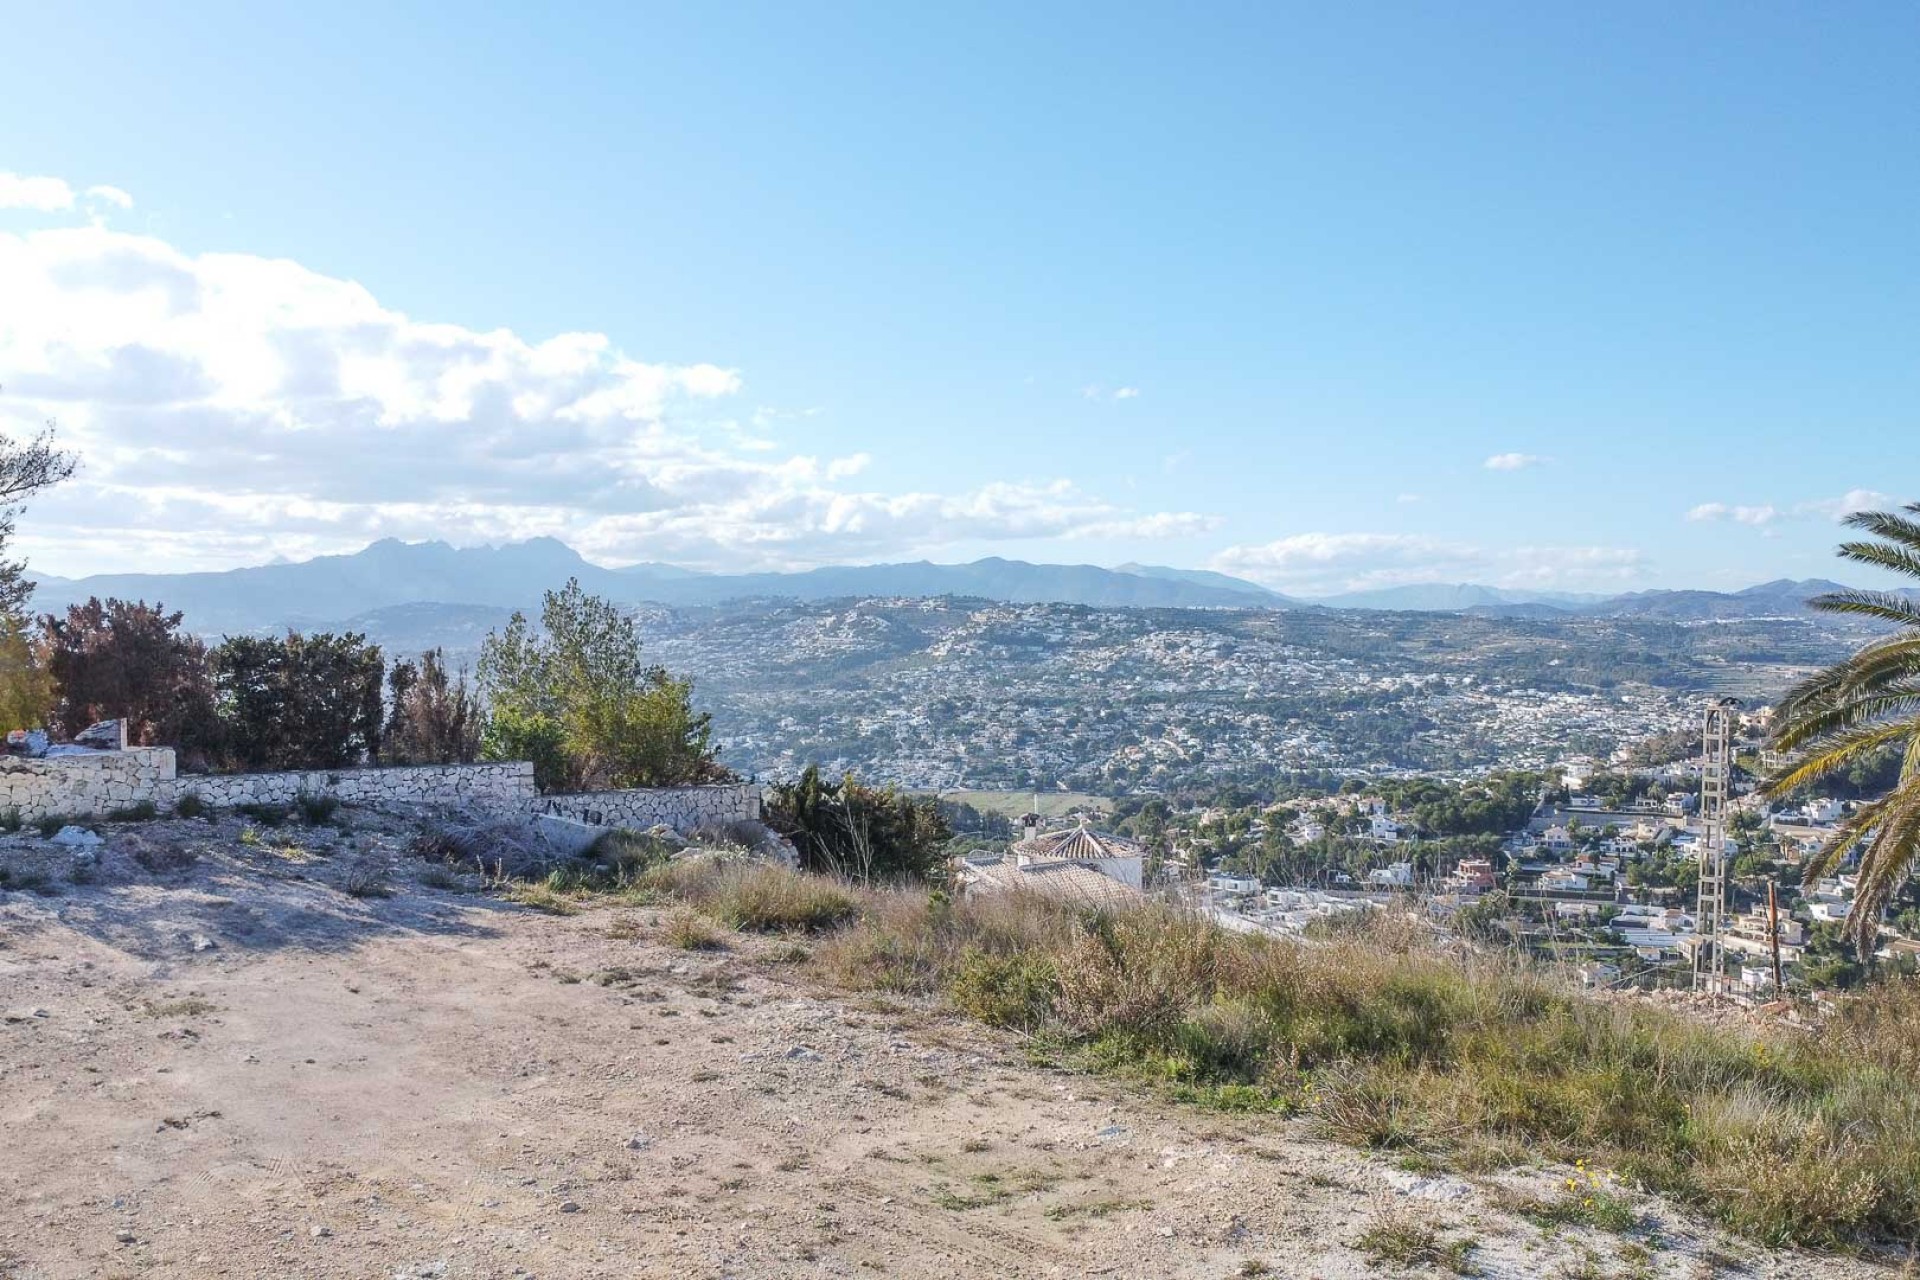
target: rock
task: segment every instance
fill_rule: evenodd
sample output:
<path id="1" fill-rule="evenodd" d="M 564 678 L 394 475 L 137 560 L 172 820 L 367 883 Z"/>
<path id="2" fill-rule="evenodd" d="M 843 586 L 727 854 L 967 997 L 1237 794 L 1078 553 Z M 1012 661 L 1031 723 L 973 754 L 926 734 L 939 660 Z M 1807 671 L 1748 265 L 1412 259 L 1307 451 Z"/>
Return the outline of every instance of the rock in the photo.
<path id="1" fill-rule="evenodd" d="M 196 952 L 203 952 L 218 949 L 218 943 L 205 934 L 192 934 L 189 940 L 192 950 Z"/>
<path id="2" fill-rule="evenodd" d="M 133 1244 L 136 1240 L 136 1236 L 131 1230 L 121 1229 L 115 1233 L 115 1240 L 121 1244 Z"/>
<path id="3" fill-rule="evenodd" d="M 4 1021 L 8 1023 L 20 1023 L 39 1018 L 46 1018 L 50 1016 L 47 1009 L 39 1007 L 10 1010 L 4 1015 Z"/>
<path id="4" fill-rule="evenodd" d="M 813 1062 L 822 1061 L 822 1055 L 808 1046 L 796 1046 L 789 1049 L 784 1056 L 789 1060 Z"/>
<path id="5" fill-rule="evenodd" d="M 332 1233 L 330 1228 L 316 1223 L 309 1228 L 309 1233 L 310 1237 L 317 1240 L 331 1236 Z"/>
<path id="6" fill-rule="evenodd" d="M 123 722 L 117 719 L 94 723 L 71 739 L 74 745 L 105 751 L 117 751 L 125 749 L 126 737 Z"/>
<path id="7" fill-rule="evenodd" d="M 581 1205 L 570 1199 L 562 1201 L 559 1207 L 559 1211 L 563 1213 L 576 1213 L 581 1211 Z"/>
<path id="8" fill-rule="evenodd" d="M 630 1150 L 647 1150 L 651 1144 L 651 1140 L 646 1134 L 635 1134 L 626 1141 L 626 1148 Z"/>
<path id="9" fill-rule="evenodd" d="M 61 828 L 50 840 L 54 844 L 77 849 L 90 849 L 103 844 L 104 840 L 98 835 L 84 827 L 69 825 Z"/>

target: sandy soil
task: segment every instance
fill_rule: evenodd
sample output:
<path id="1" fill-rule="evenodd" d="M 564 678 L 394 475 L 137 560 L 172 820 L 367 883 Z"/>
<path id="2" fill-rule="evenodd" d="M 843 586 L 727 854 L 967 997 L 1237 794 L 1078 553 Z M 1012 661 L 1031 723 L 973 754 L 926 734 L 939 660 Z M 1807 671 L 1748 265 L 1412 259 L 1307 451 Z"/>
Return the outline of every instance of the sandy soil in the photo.
<path id="1" fill-rule="evenodd" d="M 174 823 L 112 831 L 112 844 L 58 893 L 0 893 L 0 1276 L 603 1277 L 917 1276 L 1344 1277 L 1378 1274 L 1354 1242 L 1381 1213 L 1436 1223 L 1448 1238 L 1473 1237 L 1472 1265 L 1484 1276 L 1884 1276 L 1864 1263 L 1772 1253 L 1716 1237 L 1655 1203 L 1652 1261 L 1636 1261 L 1628 1238 L 1545 1231 L 1496 1207 L 1488 1186 L 1422 1175 L 1314 1138 L 1304 1124 L 1196 1113 L 1118 1084 L 1028 1066 L 1017 1041 L 926 1009 L 832 993 L 810 983 L 781 941 L 744 939 L 723 952 L 687 953 L 656 942 L 661 912 L 613 908 L 554 918 L 476 894 L 422 887 L 403 857 L 404 823 L 358 815 L 350 838 L 287 831 L 241 845 L 236 824 Z M 341 888 L 367 859 L 396 861 L 398 893 L 353 898 Z M 0 866 L 45 868 L 70 855 L 27 835 L 0 841 Z M 182 847 L 193 864 L 152 872 L 132 855 Z"/>

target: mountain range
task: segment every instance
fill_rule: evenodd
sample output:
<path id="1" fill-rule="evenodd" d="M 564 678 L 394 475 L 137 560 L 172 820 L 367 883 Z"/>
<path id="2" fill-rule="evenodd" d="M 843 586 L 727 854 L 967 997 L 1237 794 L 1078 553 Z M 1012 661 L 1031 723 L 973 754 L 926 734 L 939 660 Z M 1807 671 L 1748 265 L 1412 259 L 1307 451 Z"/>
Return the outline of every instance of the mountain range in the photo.
<path id="1" fill-rule="evenodd" d="M 1105 607 L 1182 608 L 1311 608 L 1468 612 L 1513 617 L 1615 616 L 1683 621 L 1801 614 L 1809 596 L 1842 588 L 1834 582 L 1781 580 L 1730 593 L 1696 590 L 1647 591 L 1615 596 L 1517 591 L 1470 584 L 1417 584 L 1304 600 L 1219 572 L 1127 563 L 1116 567 L 1040 564 L 991 557 L 965 564 L 905 563 L 828 567 L 789 573 L 713 574 L 653 562 L 613 568 L 593 564 L 558 539 L 540 538 L 496 547 L 455 548 L 445 543 L 382 540 L 358 552 L 216 572 L 97 575 L 76 580 L 41 576 L 34 606 L 48 612 L 94 596 L 149 600 L 185 612 L 190 628 L 207 635 L 335 626 L 377 611 L 390 612 L 424 632 L 462 624 L 482 628 L 506 610 L 537 605 L 542 592 L 576 577 L 588 591 L 625 604 L 700 606 L 751 598 L 821 600 L 848 597 L 974 597 L 1014 603 L 1063 603 Z"/>

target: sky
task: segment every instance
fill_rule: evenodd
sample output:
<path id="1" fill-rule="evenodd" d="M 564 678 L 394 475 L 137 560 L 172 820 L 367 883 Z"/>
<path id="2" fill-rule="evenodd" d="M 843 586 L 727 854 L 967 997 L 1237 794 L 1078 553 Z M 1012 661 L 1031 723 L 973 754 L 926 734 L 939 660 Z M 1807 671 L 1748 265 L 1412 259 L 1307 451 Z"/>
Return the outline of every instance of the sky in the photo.
<path id="1" fill-rule="evenodd" d="M 1920 83 L 1915 5 L 951 5 L 260 6 L 0 3 L 8 31 L 0 125 L 0 429 L 17 437 L 52 419 L 84 469 L 23 514 L 16 546 L 44 574 L 221 568 L 356 549 L 382 536 L 479 544 L 553 534 L 601 563 L 660 561 L 719 571 L 976 556 L 1217 568 L 1302 596 L 1428 580 L 1601 592 L 1823 576 L 1876 581 L 1833 560 L 1846 511 L 1920 500 Z"/>

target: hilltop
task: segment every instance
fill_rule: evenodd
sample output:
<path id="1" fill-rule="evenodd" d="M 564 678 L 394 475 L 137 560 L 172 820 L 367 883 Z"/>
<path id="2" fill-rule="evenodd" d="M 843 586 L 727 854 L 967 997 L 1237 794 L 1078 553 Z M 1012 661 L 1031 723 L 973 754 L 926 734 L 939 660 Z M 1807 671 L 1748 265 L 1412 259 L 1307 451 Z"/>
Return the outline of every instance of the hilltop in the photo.
<path id="1" fill-rule="evenodd" d="M 0 1270 L 55 1278 L 121 1272 L 187 1276 L 473 1276 L 1106 1275 L 1363 1277 L 1427 1233 L 1480 1275 L 1518 1277 L 1563 1272 L 1691 1278 L 1738 1264 L 1749 1274 L 1835 1279 L 1879 1274 L 1867 1263 L 1753 1248 L 1648 1197 L 1639 1203 L 1658 1231 L 1617 1236 L 1543 1226 L 1524 1215 L 1524 1197 L 1558 1186 L 1553 1166 L 1489 1178 L 1423 1171 L 1321 1140 L 1310 1121 L 1185 1107 L 1143 1086 L 1032 1064 L 1024 1038 L 963 1020 L 937 1000 L 839 991 L 805 961 L 810 941 L 694 931 L 671 905 L 583 899 L 556 915 L 527 908 L 409 853 L 416 817 L 354 811 L 349 830 L 244 832 L 238 818 L 115 827 L 85 876 L 19 891 L 22 871 L 68 855 L 28 836 L 0 837 L 16 891 L 0 893 L 0 967 L 8 992 L 0 1058 L 9 1103 L 0 1130 L 12 1158 L 0 1166 Z"/>

